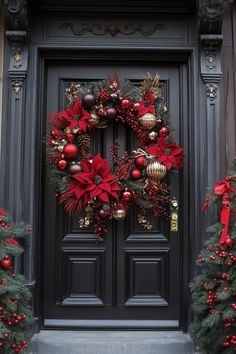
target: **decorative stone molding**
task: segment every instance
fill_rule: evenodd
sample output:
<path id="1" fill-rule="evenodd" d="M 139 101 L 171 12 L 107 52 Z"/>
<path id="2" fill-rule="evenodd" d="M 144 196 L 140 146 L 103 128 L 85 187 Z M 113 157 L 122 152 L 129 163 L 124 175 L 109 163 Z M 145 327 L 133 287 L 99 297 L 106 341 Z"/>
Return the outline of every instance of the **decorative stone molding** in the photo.
<path id="1" fill-rule="evenodd" d="M 111 36 L 115 36 L 119 34 L 126 36 L 132 35 L 139 32 L 142 36 L 148 37 L 155 33 L 157 30 L 160 31 L 165 30 L 166 28 L 165 24 L 161 23 L 157 23 L 149 28 L 145 28 L 142 24 L 136 24 L 128 23 L 123 25 L 116 23 L 104 24 L 106 23 L 83 23 L 75 27 L 72 23 L 65 22 L 60 25 L 59 29 L 68 29 L 76 36 L 82 36 L 88 32 L 96 36 L 103 36 L 106 34 L 110 34 Z"/>
<path id="2" fill-rule="evenodd" d="M 208 83 L 206 85 L 207 98 L 208 96 L 210 100 L 213 101 L 215 100 L 217 96 L 217 92 L 218 86 L 216 84 Z"/>
<path id="3" fill-rule="evenodd" d="M 202 128 L 201 147 L 197 153 L 199 162 L 204 168 L 201 172 L 201 177 L 198 188 L 198 193 L 201 197 L 201 204 L 204 200 L 207 188 L 213 185 L 220 176 L 220 115 L 220 93 L 219 84 L 222 76 L 221 65 L 221 49 L 223 38 L 222 32 L 223 14 L 223 0 L 199 0 L 198 25 L 199 53 L 199 60 L 200 74 L 201 78 L 199 82 L 199 95 L 200 117 L 199 123 Z M 214 210 L 212 210 L 200 217 L 202 221 L 197 230 L 198 235 L 203 235 L 196 247 L 198 251 L 201 246 L 201 241 L 204 241 L 205 230 L 214 217 Z"/>
<path id="4" fill-rule="evenodd" d="M 5 132 L 10 128 L 12 132 L 12 126 L 17 127 L 17 134 L 9 134 L 8 149 L 10 145 L 9 163 L 6 166 L 5 176 L 11 176 L 3 180 L 4 188 L 8 191 L 5 198 L 3 207 L 7 208 L 11 213 L 16 221 L 23 219 L 27 221 L 27 215 L 24 214 L 22 204 L 23 177 L 24 165 L 25 167 L 23 146 L 24 142 L 25 110 L 25 79 L 27 75 L 28 65 L 28 44 L 29 32 L 28 25 L 27 0 L 4 0 L 5 22 L 5 35 L 9 43 L 9 54 L 8 75 L 11 81 L 11 85 L 9 86 L 8 103 L 3 122 Z M 29 269 L 28 265 L 29 253 L 29 242 L 25 243 L 26 250 L 21 259 L 17 259 L 15 263 L 16 270 L 22 272 L 29 280 Z M 4 143 L 2 146 L 3 156 L 7 147 Z"/>
<path id="5" fill-rule="evenodd" d="M 15 76 L 20 80 L 24 80 L 27 71 L 28 65 L 28 47 L 27 45 L 29 33 L 28 24 L 27 3 L 26 0 L 5 0 L 4 3 L 5 7 L 5 11 L 6 31 L 5 33 L 10 45 L 10 60 L 8 72 L 14 82 Z"/>

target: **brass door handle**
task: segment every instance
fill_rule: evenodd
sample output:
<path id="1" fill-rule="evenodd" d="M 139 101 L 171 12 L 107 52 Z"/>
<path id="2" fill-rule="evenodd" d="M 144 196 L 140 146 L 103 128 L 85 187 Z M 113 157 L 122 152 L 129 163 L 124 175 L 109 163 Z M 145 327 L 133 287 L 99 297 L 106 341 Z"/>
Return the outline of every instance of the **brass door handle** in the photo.
<path id="1" fill-rule="evenodd" d="M 171 232 L 178 232 L 178 202 L 174 197 L 171 201 L 171 208 L 170 212 L 171 218 L 171 223 L 170 228 Z"/>

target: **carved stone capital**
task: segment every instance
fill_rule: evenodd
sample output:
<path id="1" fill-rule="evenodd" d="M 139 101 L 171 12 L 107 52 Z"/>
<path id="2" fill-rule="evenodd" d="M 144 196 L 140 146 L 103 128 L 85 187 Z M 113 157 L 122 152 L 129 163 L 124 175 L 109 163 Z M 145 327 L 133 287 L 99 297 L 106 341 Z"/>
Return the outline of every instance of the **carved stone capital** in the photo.
<path id="1" fill-rule="evenodd" d="M 18 71 L 24 72 L 26 73 L 28 65 L 28 50 L 27 45 L 29 34 L 28 19 L 27 4 L 26 0 L 4 0 L 5 13 L 6 31 L 6 36 L 9 42 L 10 48 L 10 52 L 9 75 L 14 78 L 14 73 L 19 75 Z"/>
<path id="2" fill-rule="evenodd" d="M 213 100 L 213 92 L 208 91 L 220 81 L 222 75 L 221 68 L 221 58 L 220 54 L 223 38 L 222 32 L 223 12 L 223 0 L 199 0 L 199 4 L 198 21 L 199 26 L 198 30 L 199 34 L 199 43 L 201 78 L 206 84 L 206 88 L 207 98 Z M 216 94 L 214 98 L 216 98 Z"/>
<path id="3" fill-rule="evenodd" d="M 199 33 L 202 34 L 221 34 L 222 30 L 223 16 L 223 0 L 199 0 L 199 10 L 198 14 L 199 26 Z"/>

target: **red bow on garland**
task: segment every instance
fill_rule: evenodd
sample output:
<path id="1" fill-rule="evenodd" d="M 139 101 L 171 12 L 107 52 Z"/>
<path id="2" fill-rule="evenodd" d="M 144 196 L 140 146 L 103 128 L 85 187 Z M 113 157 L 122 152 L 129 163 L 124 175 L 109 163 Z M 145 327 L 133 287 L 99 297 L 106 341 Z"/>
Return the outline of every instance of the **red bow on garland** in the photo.
<path id="1" fill-rule="evenodd" d="M 139 106 L 138 115 L 139 117 L 145 115 L 143 114 L 150 113 L 155 114 L 155 110 L 153 105 L 154 103 L 154 98 L 150 91 L 145 96 L 143 100 L 141 101 Z"/>
<path id="2" fill-rule="evenodd" d="M 214 193 L 217 195 L 222 195 L 222 202 L 221 200 L 222 205 L 221 212 L 220 221 L 223 226 L 224 224 L 224 227 L 221 233 L 220 242 L 220 244 L 224 244 L 226 242 L 228 235 L 229 224 L 230 214 L 229 197 L 229 193 L 236 193 L 236 191 L 231 185 L 232 181 L 236 182 L 236 178 L 230 177 L 232 176 L 227 176 L 225 180 L 222 180 L 214 184 Z"/>
<path id="3" fill-rule="evenodd" d="M 64 111 L 60 113 L 60 116 L 66 119 L 67 123 L 68 123 L 67 127 L 72 130 L 78 128 L 82 131 L 80 132 L 86 132 L 87 129 L 90 125 L 89 119 L 91 119 L 91 114 L 84 109 L 82 105 L 82 103 L 78 98 L 75 102 L 73 107 L 69 107 Z"/>

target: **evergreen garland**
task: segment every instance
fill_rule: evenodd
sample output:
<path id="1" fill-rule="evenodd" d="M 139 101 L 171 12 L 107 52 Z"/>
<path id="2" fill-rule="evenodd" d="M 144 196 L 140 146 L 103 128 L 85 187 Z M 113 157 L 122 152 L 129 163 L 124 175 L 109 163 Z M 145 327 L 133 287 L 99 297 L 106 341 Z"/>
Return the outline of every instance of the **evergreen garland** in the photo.
<path id="1" fill-rule="evenodd" d="M 13 268 L 13 258 L 19 255 L 23 252 L 23 248 L 20 244 L 19 238 L 21 239 L 28 238 L 31 230 L 24 223 L 15 224 L 9 216 L 0 208 L 0 293 L 0 353 L 4 354 L 19 353 L 26 352 L 28 347 L 27 336 L 33 322 L 33 318 L 31 308 L 29 304 L 31 297 L 30 291 L 28 289 L 25 284 L 25 279 L 20 275 L 15 274 Z"/>
<path id="2" fill-rule="evenodd" d="M 195 320 L 191 328 L 191 332 L 194 339 L 199 346 L 209 354 L 217 354 L 219 353 L 228 354 L 236 352 L 236 174 L 235 171 L 227 176 L 225 180 L 220 181 L 215 184 L 213 193 L 207 196 L 203 209 L 206 209 L 210 205 L 215 203 L 221 206 L 220 220 L 208 228 L 208 232 L 210 236 L 201 252 L 197 262 L 202 268 L 201 274 L 195 277 L 191 285 L 192 296 L 193 300 L 193 309 L 195 316 Z"/>

